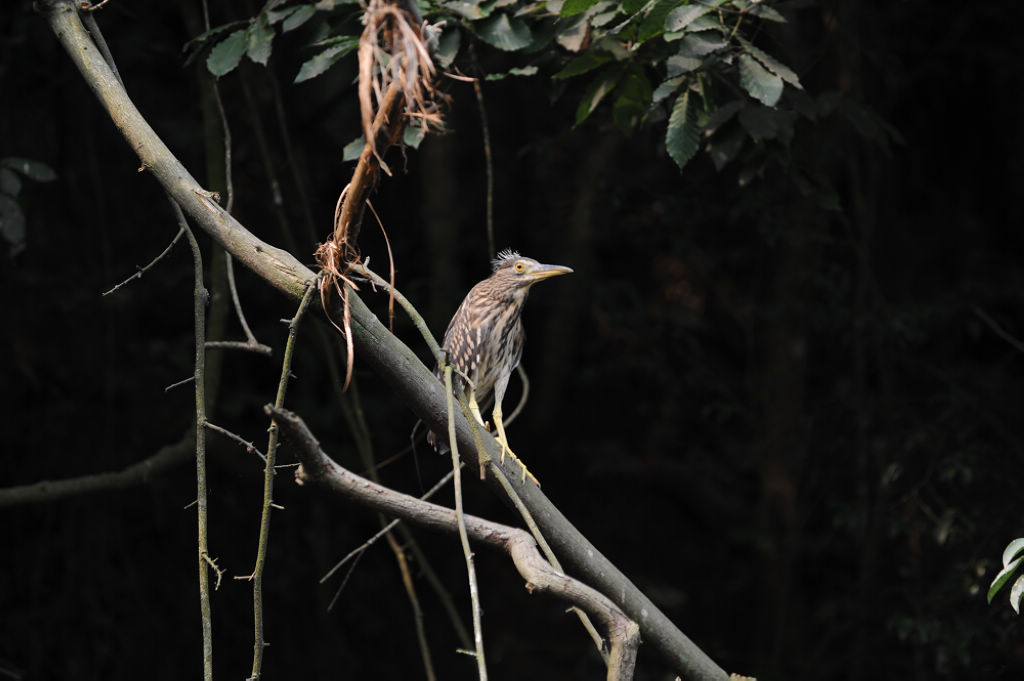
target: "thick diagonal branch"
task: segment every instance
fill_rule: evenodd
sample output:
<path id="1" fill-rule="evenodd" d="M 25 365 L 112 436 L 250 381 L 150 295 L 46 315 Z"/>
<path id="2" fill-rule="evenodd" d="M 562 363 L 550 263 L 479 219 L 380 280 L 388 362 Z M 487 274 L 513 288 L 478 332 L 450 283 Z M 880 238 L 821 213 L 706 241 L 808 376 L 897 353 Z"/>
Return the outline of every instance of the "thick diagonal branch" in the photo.
<path id="1" fill-rule="evenodd" d="M 201 228 L 269 284 L 298 302 L 315 274 L 287 252 L 261 241 L 211 200 L 138 111 L 89 38 L 70 0 L 39 0 L 52 29 L 80 72 L 145 166 Z M 537 486 L 529 484 L 519 487 L 519 495 L 564 563 L 578 576 L 616 599 L 617 606 L 639 624 L 644 641 L 658 649 L 682 677 L 690 681 L 725 681 L 729 676 L 682 632 L 640 590 L 566 519 Z M 370 366 L 429 428 L 442 432 L 447 423 L 444 388 L 419 358 L 372 314 L 355 293 L 350 296 L 354 347 L 360 360 Z M 470 423 L 460 414 L 456 414 L 456 434 L 469 462 L 478 465 Z M 485 437 L 488 455 L 497 462 L 500 455 L 497 444 Z M 510 462 L 507 477 L 517 477 Z M 488 476 L 488 484 L 499 485 Z"/>

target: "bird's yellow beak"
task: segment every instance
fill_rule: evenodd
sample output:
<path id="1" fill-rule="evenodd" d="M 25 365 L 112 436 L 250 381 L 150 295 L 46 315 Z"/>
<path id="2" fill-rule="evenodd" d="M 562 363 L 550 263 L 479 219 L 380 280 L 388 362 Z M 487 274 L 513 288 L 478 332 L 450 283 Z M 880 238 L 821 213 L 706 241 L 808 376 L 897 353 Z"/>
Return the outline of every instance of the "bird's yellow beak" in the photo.
<path id="1" fill-rule="evenodd" d="M 573 273 L 572 269 L 565 266 L 544 264 L 540 264 L 525 272 L 534 283 L 541 280 L 565 274 Z"/>

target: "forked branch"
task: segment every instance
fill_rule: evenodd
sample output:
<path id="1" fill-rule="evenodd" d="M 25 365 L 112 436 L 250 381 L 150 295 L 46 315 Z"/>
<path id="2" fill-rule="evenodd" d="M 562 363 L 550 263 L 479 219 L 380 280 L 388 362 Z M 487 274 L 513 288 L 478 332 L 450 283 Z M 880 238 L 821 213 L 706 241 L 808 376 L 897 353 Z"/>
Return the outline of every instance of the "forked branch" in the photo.
<path id="1" fill-rule="evenodd" d="M 530 592 L 546 592 L 561 598 L 589 613 L 601 624 L 607 634 L 611 649 L 607 678 L 611 681 L 625 681 L 632 678 L 640 636 L 639 626 L 605 595 L 577 580 L 553 568 L 542 556 L 534 539 L 528 532 L 470 515 L 463 514 L 466 535 L 472 541 L 505 551 L 511 558 Z M 455 510 L 415 498 L 376 484 L 341 467 L 323 452 L 318 442 L 303 421 L 294 413 L 267 405 L 266 409 L 277 421 L 301 464 L 296 474 L 298 484 L 311 483 L 339 493 L 360 504 L 430 529 L 454 534 L 459 532 L 459 520 Z"/>

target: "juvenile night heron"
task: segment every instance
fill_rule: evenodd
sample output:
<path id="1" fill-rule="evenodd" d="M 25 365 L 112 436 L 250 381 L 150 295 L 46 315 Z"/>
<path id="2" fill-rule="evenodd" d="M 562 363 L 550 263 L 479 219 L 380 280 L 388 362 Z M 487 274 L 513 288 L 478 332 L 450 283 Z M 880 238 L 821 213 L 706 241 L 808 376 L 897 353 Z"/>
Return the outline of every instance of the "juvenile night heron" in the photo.
<path id="1" fill-rule="evenodd" d="M 504 429 L 501 404 L 511 374 L 521 360 L 525 336 L 521 315 L 530 287 L 541 280 L 573 272 L 569 267 L 543 264 L 510 250 L 504 250 L 492 262 L 492 274 L 472 288 L 454 315 L 445 333 L 443 344 L 451 363 L 471 380 L 472 385 L 463 384 L 471 411 L 478 421 L 486 427 L 480 411 L 481 404 L 485 407 L 493 400 L 492 414 L 503 461 L 506 452 L 522 466 L 524 482 L 528 472 L 525 465 L 510 449 Z M 432 431 L 427 440 L 436 448 L 436 436 Z M 439 378 L 443 378 L 443 366 L 434 370 Z"/>

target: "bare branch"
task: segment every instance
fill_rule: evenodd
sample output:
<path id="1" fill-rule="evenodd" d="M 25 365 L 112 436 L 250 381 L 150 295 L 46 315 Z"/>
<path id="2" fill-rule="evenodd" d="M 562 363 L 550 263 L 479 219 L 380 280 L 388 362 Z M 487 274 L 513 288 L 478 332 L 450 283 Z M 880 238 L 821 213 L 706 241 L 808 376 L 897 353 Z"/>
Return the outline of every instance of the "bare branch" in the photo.
<path id="1" fill-rule="evenodd" d="M 212 200 L 161 140 L 139 112 L 88 37 L 71 0 L 38 0 L 37 5 L 50 23 L 53 32 L 117 126 L 147 168 L 198 225 L 270 285 L 298 301 L 316 275 L 292 255 L 257 238 Z M 678 673 L 689 681 L 725 681 L 729 676 L 667 618 L 663 612 L 565 518 L 540 489 L 531 484 L 518 491 L 557 554 L 573 570 L 616 598 L 621 608 L 640 625 L 644 640 L 659 650 Z M 354 292 L 350 297 L 353 345 L 362 360 L 424 421 L 428 428 L 442 430 L 447 422 L 443 387 L 416 355 L 383 326 Z M 475 464 L 471 426 L 465 418 L 456 413 L 458 443 L 466 448 L 466 458 Z M 486 453 L 496 460 L 500 452 L 495 442 L 486 442 Z M 510 461 L 507 475 L 514 476 Z"/>
<path id="2" fill-rule="evenodd" d="M 168 470 L 187 461 L 195 450 L 194 431 L 191 427 L 179 441 L 161 448 L 154 454 L 119 471 L 101 473 L 54 481 L 42 481 L 30 484 L 5 488 L 0 488 L 0 507 L 46 502 L 92 493 L 127 489 L 151 482 Z"/>
<path id="3" fill-rule="evenodd" d="M 463 513 L 463 526 L 467 538 L 507 552 L 525 581 L 528 592 L 548 592 L 582 608 L 597 619 L 606 630 L 611 646 L 608 679 L 624 681 L 631 678 L 640 637 L 640 629 L 615 603 L 598 591 L 552 567 L 541 555 L 532 536 L 524 530 L 507 526 Z M 459 515 L 456 511 L 397 492 L 360 477 L 341 467 L 324 453 L 308 428 L 295 414 L 268 406 L 267 411 L 275 416 L 302 465 L 296 473 L 296 479 L 299 484 L 312 483 L 342 494 L 359 504 L 428 528 L 449 533 L 459 533 Z"/>

